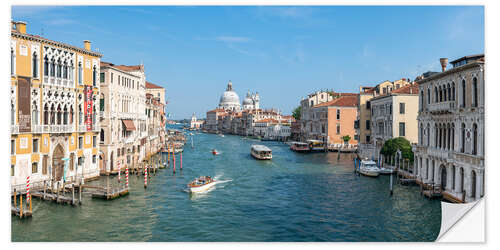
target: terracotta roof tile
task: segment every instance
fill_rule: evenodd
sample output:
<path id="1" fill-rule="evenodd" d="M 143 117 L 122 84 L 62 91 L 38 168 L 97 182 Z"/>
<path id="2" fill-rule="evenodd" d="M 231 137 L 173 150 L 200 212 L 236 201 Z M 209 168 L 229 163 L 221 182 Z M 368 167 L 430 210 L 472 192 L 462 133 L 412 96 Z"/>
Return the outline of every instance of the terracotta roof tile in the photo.
<path id="1" fill-rule="evenodd" d="M 146 88 L 149 89 L 155 89 L 164 88 L 162 87 L 157 85 L 150 82 L 146 81 Z"/>
<path id="2" fill-rule="evenodd" d="M 394 90 L 390 93 L 408 94 L 417 94 L 419 93 L 418 84 L 416 83 L 414 84 L 409 84 Z"/>
<path id="3" fill-rule="evenodd" d="M 331 101 L 323 103 L 313 106 L 314 108 L 318 107 L 333 106 L 350 107 L 357 106 L 358 102 L 358 94 L 353 94 L 355 95 L 347 95 L 339 97 Z"/>

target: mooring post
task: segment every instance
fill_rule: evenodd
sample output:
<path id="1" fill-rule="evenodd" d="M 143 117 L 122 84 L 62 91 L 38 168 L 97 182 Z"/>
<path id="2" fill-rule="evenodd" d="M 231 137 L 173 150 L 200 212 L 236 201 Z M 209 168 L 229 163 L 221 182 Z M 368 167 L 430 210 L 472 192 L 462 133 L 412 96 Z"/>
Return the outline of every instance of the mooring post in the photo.
<path id="1" fill-rule="evenodd" d="M 83 187 L 82 183 L 82 179 L 80 179 L 79 182 L 79 191 L 78 189 L 79 193 L 79 198 L 78 200 L 79 204 L 83 204 L 82 203 L 81 195 Z"/>
<path id="2" fill-rule="evenodd" d="M 17 196 L 16 189 L 14 189 L 14 207 L 18 208 L 17 207 Z"/>
<path id="3" fill-rule="evenodd" d="M 74 188 L 75 188 L 73 183 L 72 190 L 72 205 L 75 205 L 75 201 L 74 200 L 75 196 L 73 195 L 75 194 L 74 192 Z"/>
<path id="4" fill-rule="evenodd" d="M 31 214 L 32 212 L 32 198 L 31 194 L 26 194 L 29 195 L 29 208 Z"/>
<path id="5" fill-rule="evenodd" d="M 144 170 L 144 187 L 146 190 L 147 186 L 147 165 L 145 165 Z"/>
<path id="6" fill-rule="evenodd" d="M 182 164 L 183 166 L 182 161 L 182 150 L 180 153 L 180 170 L 182 170 Z"/>
<path id="7" fill-rule="evenodd" d="M 390 196 L 394 195 L 393 194 L 393 175 L 391 172 L 390 177 Z"/>
<path id="8" fill-rule="evenodd" d="M 56 198 L 57 196 L 56 201 L 57 202 L 59 202 L 59 190 L 60 182 L 57 182 L 57 189 L 56 194 L 57 192 Z"/>
<path id="9" fill-rule="evenodd" d="M 43 198 L 45 201 L 46 193 L 46 180 L 44 180 L 43 194 Z"/>
<path id="10" fill-rule="evenodd" d="M 22 194 L 21 192 L 20 199 L 20 216 L 22 219 L 23 213 L 23 206 L 22 202 L 23 198 L 22 199 Z"/>
<path id="11" fill-rule="evenodd" d="M 173 163 L 173 172 L 175 175 L 175 166 L 176 168 L 175 159 L 175 146 L 172 151 Z"/>

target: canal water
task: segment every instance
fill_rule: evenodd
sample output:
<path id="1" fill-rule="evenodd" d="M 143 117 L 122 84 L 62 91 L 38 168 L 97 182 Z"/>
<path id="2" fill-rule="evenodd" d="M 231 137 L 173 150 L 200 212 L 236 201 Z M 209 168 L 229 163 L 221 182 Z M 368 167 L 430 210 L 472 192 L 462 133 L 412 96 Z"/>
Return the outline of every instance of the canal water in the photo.
<path id="1" fill-rule="evenodd" d="M 417 187 L 395 185 L 393 196 L 389 196 L 389 176 L 374 178 L 353 175 L 353 155 L 343 154 L 338 161 L 336 153 L 301 154 L 290 151 L 286 144 L 275 142 L 262 142 L 231 135 L 223 137 L 211 134 L 193 133 L 194 149 L 189 136 L 183 156 L 183 171 L 179 170 L 179 159 L 176 163 L 177 172 L 173 175 L 172 168 L 162 169 L 153 177 L 147 189 L 143 188 L 144 176 L 130 175 L 130 195 L 111 201 L 91 199 L 89 195 L 84 195 L 82 205 L 74 207 L 33 199 L 33 218 L 21 220 L 13 216 L 11 220 L 12 241 L 434 241 L 439 233 L 441 218 L 441 206 L 439 201 L 431 201 L 421 196 Z M 199 175 L 210 175 L 221 182 L 207 192 L 193 195 L 186 192 L 186 184 Z M 250 157 L 250 146 L 257 143 L 266 145 L 272 149 L 274 158 L 270 161 L 257 161 Z M 97 181 L 88 184 L 106 183 L 106 176 Z M 215 148 L 221 155 L 213 156 L 210 151 Z M 109 177 L 109 182 L 117 183 L 116 177 Z"/>

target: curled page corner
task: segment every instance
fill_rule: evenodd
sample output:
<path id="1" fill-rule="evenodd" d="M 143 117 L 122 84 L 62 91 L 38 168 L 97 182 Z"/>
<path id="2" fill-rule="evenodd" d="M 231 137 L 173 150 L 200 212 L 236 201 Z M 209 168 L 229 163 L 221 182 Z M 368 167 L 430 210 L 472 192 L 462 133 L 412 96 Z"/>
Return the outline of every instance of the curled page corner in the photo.
<path id="1" fill-rule="evenodd" d="M 468 203 L 455 204 L 453 203 L 441 202 L 442 215 L 440 232 L 437 238 L 436 237 L 436 242 L 456 242 L 454 241 L 450 241 L 447 237 L 443 237 L 456 224 L 479 203 L 483 204 L 482 208 L 484 207 L 484 203 L 483 199 L 477 201 Z M 471 228 L 470 230 L 476 230 Z"/>

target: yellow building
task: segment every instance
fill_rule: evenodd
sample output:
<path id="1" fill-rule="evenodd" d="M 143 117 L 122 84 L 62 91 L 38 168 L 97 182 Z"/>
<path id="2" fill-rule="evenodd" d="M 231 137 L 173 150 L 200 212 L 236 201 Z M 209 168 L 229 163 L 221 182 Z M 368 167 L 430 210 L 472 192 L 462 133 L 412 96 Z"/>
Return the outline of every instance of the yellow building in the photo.
<path id="1" fill-rule="evenodd" d="M 45 180 L 59 181 L 64 179 L 71 181 L 81 178 L 93 178 L 99 175 L 98 163 L 99 153 L 99 144 L 97 140 L 99 131 L 99 122 L 96 118 L 95 111 L 99 109 L 97 99 L 99 95 L 99 68 L 101 54 L 92 51 L 90 42 L 85 40 L 82 48 L 51 40 L 35 35 L 28 34 L 26 23 L 13 21 L 11 29 L 11 124 L 11 188 L 24 189 L 28 175 L 33 186 Z"/>

